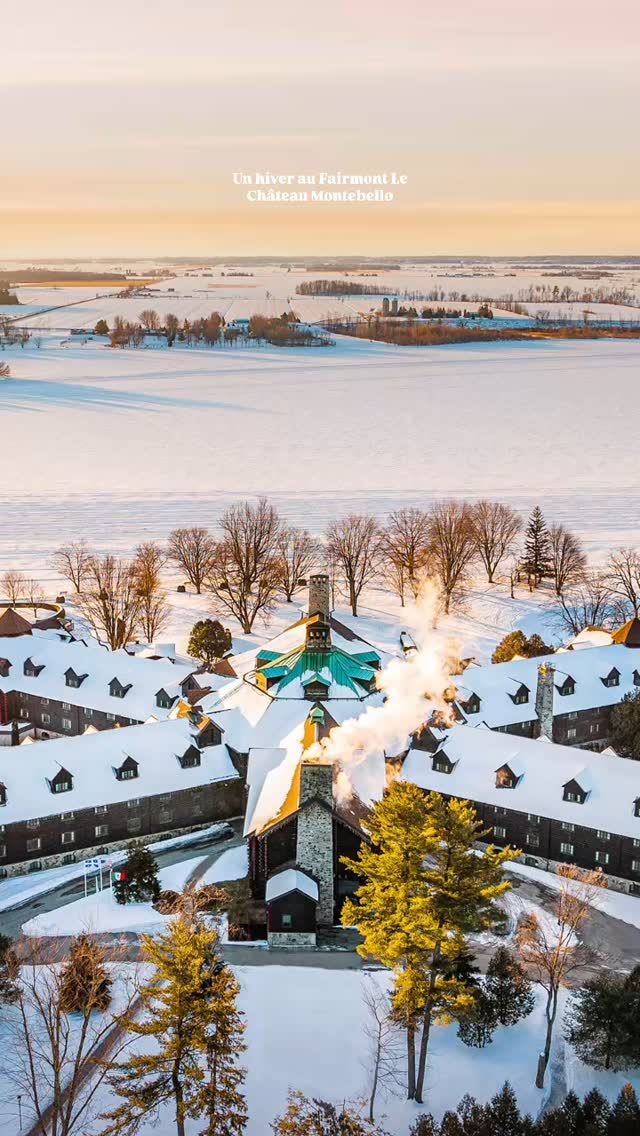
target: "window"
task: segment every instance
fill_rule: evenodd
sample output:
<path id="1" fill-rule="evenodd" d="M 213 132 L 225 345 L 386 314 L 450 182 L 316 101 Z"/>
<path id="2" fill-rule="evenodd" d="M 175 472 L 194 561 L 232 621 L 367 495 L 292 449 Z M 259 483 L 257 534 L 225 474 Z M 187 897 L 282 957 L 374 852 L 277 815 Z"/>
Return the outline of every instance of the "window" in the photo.
<path id="1" fill-rule="evenodd" d="M 507 814 L 507 809 L 503 807 L 494 806 L 494 811 L 495 815 L 506 816 Z"/>
<path id="2" fill-rule="evenodd" d="M 288 913 L 281 913 L 281 928 L 292 928 L 292 915 Z"/>
<path id="3" fill-rule="evenodd" d="M 568 713 L 567 718 L 571 720 L 576 720 L 578 717 L 578 713 L 575 711 L 571 711 L 573 712 Z"/>
<path id="4" fill-rule="evenodd" d="M 600 730 L 600 726 L 599 723 L 592 723 L 590 726 L 590 734 L 593 735 L 598 734 Z"/>
<path id="5" fill-rule="evenodd" d="M 581 798 L 579 794 L 575 792 L 570 790 L 566 790 L 564 796 L 564 800 L 575 803 L 581 803 Z"/>
<path id="6" fill-rule="evenodd" d="M 640 860 L 632 860 L 631 866 L 632 872 L 640 874 Z"/>
<path id="7" fill-rule="evenodd" d="M 26 842 L 26 852 L 35 852 L 40 850 L 41 846 L 41 837 L 29 839 Z"/>
<path id="8" fill-rule="evenodd" d="M 562 831 L 569 832 L 573 833 L 575 829 L 575 824 L 568 822 L 562 822 L 561 827 Z"/>
<path id="9" fill-rule="evenodd" d="M 47 713 L 42 713 L 41 718 L 42 723 L 46 725 L 50 724 L 50 715 Z"/>
<path id="10" fill-rule="evenodd" d="M 61 841 L 63 845 L 71 844 L 75 842 L 75 832 L 70 830 L 71 831 L 63 831 L 61 834 Z"/>
<path id="11" fill-rule="evenodd" d="M 166 824 L 171 822 L 173 818 L 173 814 L 171 810 L 165 809 L 160 809 L 158 819 L 161 824 Z"/>
<path id="12" fill-rule="evenodd" d="M 127 820 L 127 830 L 131 833 L 140 831 L 141 827 L 141 819 L 137 817 L 132 817 Z"/>
<path id="13" fill-rule="evenodd" d="M 40 818 L 32 818 L 27 821 L 27 826 L 30 828 L 38 828 L 40 825 Z"/>
<path id="14" fill-rule="evenodd" d="M 49 706 L 50 702 L 49 698 L 42 698 L 41 697 L 40 702 L 42 706 Z"/>
<path id="15" fill-rule="evenodd" d="M 72 710 L 71 709 L 71 704 L 67 702 L 63 702 L 62 705 L 62 709 L 66 711 Z"/>
<path id="16" fill-rule="evenodd" d="M 51 783 L 54 793 L 58 793 L 70 791 L 72 787 L 71 782 L 66 780 L 61 780 L 59 781 L 54 781 Z"/>
<path id="17" fill-rule="evenodd" d="M 527 813 L 527 818 L 528 822 L 534 824 L 540 824 L 540 816 L 536 814 Z"/>
<path id="18" fill-rule="evenodd" d="M 127 807 L 130 808 L 134 808 L 139 806 L 140 804 L 140 799 L 138 798 L 132 798 L 134 799 L 130 799 L 127 803 Z"/>
<path id="19" fill-rule="evenodd" d="M 640 848 L 640 839 L 634 839 L 633 842 L 633 847 L 636 848 Z"/>
<path id="20" fill-rule="evenodd" d="M 608 865 L 610 860 L 610 856 L 609 852 L 598 850 L 596 850 L 595 855 L 595 860 L 596 864 L 603 865 Z"/>
<path id="21" fill-rule="evenodd" d="M 561 854 L 565 856 L 572 857 L 574 853 L 574 848 L 573 844 L 563 842 L 560 846 L 560 850 Z"/>
<path id="22" fill-rule="evenodd" d="M 0 859 L 2 858 L 6 858 L 7 853 L 5 844 L 0 844 Z"/>
<path id="23" fill-rule="evenodd" d="M 527 833 L 526 842 L 530 847 L 534 848 L 538 848 L 540 843 L 539 834 L 536 832 L 531 831 Z"/>
<path id="24" fill-rule="evenodd" d="M 608 841 L 610 838 L 610 832 L 603 830 L 597 830 L 597 839 L 604 841 Z"/>
<path id="25" fill-rule="evenodd" d="M 28 711 L 26 708 L 22 707 L 19 711 L 19 715 L 21 719 L 27 719 L 28 717 Z"/>
<path id="26" fill-rule="evenodd" d="M 108 712 L 106 714 L 106 719 L 110 721 L 115 721 L 116 719 L 116 715 L 112 713 Z"/>
<path id="27" fill-rule="evenodd" d="M 137 775 L 136 769 L 132 768 L 127 768 L 120 771 L 120 779 L 122 780 L 135 779 Z"/>
<path id="28" fill-rule="evenodd" d="M 69 821 L 74 819 L 75 815 L 73 811 L 65 812 L 60 814 L 61 821 Z"/>
<path id="29" fill-rule="evenodd" d="M 163 795 L 158 798 L 158 803 L 161 805 L 167 805 L 170 801 L 172 796 L 168 795 Z"/>
<path id="30" fill-rule="evenodd" d="M 108 836 L 109 830 L 109 826 L 105 824 L 101 824 L 94 827 L 94 834 L 96 838 L 100 838 Z"/>
<path id="31" fill-rule="evenodd" d="M 72 729 L 72 723 L 71 719 L 67 718 L 62 718 L 62 729 L 69 731 Z"/>
<path id="32" fill-rule="evenodd" d="M 493 834 L 496 839 L 501 840 L 506 839 L 506 828 L 502 826 L 493 826 Z"/>
<path id="33" fill-rule="evenodd" d="M 105 814 L 107 811 L 107 805 L 99 805 L 94 807 L 94 813 L 97 815 Z"/>
<path id="34" fill-rule="evenodd" d="M 575 728 L 568 728 L 567 731 L 567 738 L 570 739 L 575 739 L 577 735 L 577 729 Z"/>
<path id="35" fill-rule="evenodd" d="M 93 716 L 93 710 L 89 708 L 85 708 L 84 711 L 84 715 L 89 718 Z"/>
<path id="36" fill-rule="evenodd" d="M 451 774 L 453 767 L 446 759 L 440 758 L 434 758 L 433 765 L 433 770 L 439 772 L 446 774 Z"/>

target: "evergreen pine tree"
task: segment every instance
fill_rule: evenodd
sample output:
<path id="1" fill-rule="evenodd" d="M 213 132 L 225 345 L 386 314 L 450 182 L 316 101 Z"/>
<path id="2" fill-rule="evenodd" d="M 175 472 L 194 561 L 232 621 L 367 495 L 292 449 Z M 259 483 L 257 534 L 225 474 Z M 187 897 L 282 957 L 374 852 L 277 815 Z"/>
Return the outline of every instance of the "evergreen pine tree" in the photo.
<path id="1" fill-rule="evenodd" d="M 640 997 L 633 987 L 638 985 L 640 971 L 623 979 L 609 972 L 600 972 L 593 978 L 586 981 L 581 988 L 574 993 L 565 1018 L 565 1036 L 585 1063 L 596 1069 L 624 1070 L 637 1065 L 640 1060 L 640 1038 L 637 1017 L 640 1007 Z"/>
<path id="2" fill-rule="evenodd" d="M 496 1022 L 505 1026 L 513 1025 L 530 1014 L 534 1008 L 535 1000 L 531 984 L 528 980 L 522 967 L 513 954 L 505 947 L 501 945 L 492 957 L 488 965 L 485 986 L 486 994 L 493 1006 Z"/>
<path id="3" fill-rule="evenodd" d="M 102 1136 L 114 1136 L 137 1131 L 145 1119 L 156 1115 L 163 1104 L 173 1100 L 177 1136 L 184 1136 L 186 1118 L 205 1117 L 209 1125 L 205 1132 L 235 1135 L 242 1132 L 240 1087 L 243 1076 L 231 1077 L 230 1067 L 244 1047 L 241 1041 L 242 1030 L 235 1005 L 237 986 L 232 976 L 227 975 L 217 953 L 218 935 L 200 920 L 176 917 L 157 938 L 144 937 L 144 960 L 153 967 L 151 976 L 141 987 L 137 1012 L 125 1018 L 123 1025 L 135 1038 L 152 1040 L 151 1051 L 130 1053 L 124 1062 L 115 1066 L 109 1080 L 121 1103 L 102 1118 L 111 1121 Z M 217 1061 L 215 1084 L 219 1093 L 227 1093 L 232 1107 L 232 1127 L 211 1127 L 212 1053 Z"/>
<path id="4" fill-rule="evenodd" d="M 73 942 L 63 965 L 60 982 L 60 1004 L 63 1012 L 70 1013 L 91 1010 L 104 1011 L 111 1003 L 111 980 L 104 964 L 104 953 L 100 947 L 86 936 L 81 934 Z"/>
<path id="5" fill-rule="evenodd" d="M 18 996 L 18 988 L 17 981 L 19 974 L 19 965 L 17 957 L 12 947 L 10 938 L 0 932 L 0 1004 L 15 1002 Z"/>
<path id="6" fill-rule="evenodd" d="M 547 526 L 540 508 L 536 506 L 531 513 L 525 534 L 524 555 L 521 569 L 526 573 L 534 587 L 537 587 L 544 576 L 548 575 L 551 569 L 550 554 L 550 540 Z"/>
<path id="7" fill-rule="evenodd" d="M 493 1002 L 482 988 L 476 993 L 473 1004 L 460 1018 L 458 1032 L 458 1037 L 468 1046 L 482 1048 L 491 1043 L 495 1029 L 498 1023 Z"/>
<path id="8" fill-rule="evenodd" d="M 513 1089 L 507 1080 L 500 1092 L 494 1096 L 489 1106 L 490 1112 L 491 1136 L 523 1136 L 523 1124 L 518 1104 Z"/>
<path id="9" fill-rule="evenodd" d="M 565 1098 L 559 1110 L 562 1124 L 562 1133 L 566 1136 L 580 1136 L 583 1122 L 582 1108 L 580 1100 L 575 1093 L 571 1089 Z"/>
<path id="10" fill-rule="evenodd" d="M 631 1084 L 626 1084 L 621 1091 L 611 1111 L 608 1122 L 607 1136 L 637 1136 L 640 1131 L 640 1108 L 635 1091 Z"/>
<path id="11" fill-rule="evenodd" d="M 357 926 L 363 938 L 360 954 L 378 959 L 394 972 L 393 1005 L 397 1018 L 407 1026 L 408 1054 L 408 1096 L 421 1102 L 431 1028 L 434 1023 L 449 1024 L 473 1004 L 473 991 L 466 980 L 455 974 L 455 965 L 467 949 L 467 934 L 492 927 L 496 918 L 495 899 L 511 886 L 503 878 L 502 862 L 513 854 L 510 849 L 499 850 L 490 845 L 482 858 L 471 854 L 482 831 L 470 804 L 454 799 L 447 802 L 436 792 L 426 796 L 413 784 L 396 781 L 382 800 L 377 803 L 368 822 L 373 844 L 362 843 L 357 861 L 343 860 L 364 881 L 354 900 L 346 900 L 343 911 L 343 923 Z M 422 1027 L 418 1065 L 415 1069 L 415 1030 L 419 1023 Z"/>
<path id="12" fill-rule="evenodd" d="M 113 881 L 113 889 L 116 900 L 119 904 L 125 904 L 131 902 L 156 902 L 160 893 L 157 862 L 151 852 L 145 847 L 131 843 L 128 848 L 128 856 L 120 870 L 120 878 Z"/>
<path id="13" fill-rule="evenodd" d="M 219 620 L 206 619 L 197 621 L 192 628 L 187 649 L 189 655 L 198 660 L 206 667 L 210 669 L 218 659 L 222 658 L 232 648 L 232 639 L 231 632 L 223 627 Z"/>
<path id="14" fill-rule="evenodd" d="M 248 1120 L 246 1101 L 242 1091 L 246 1070 L 236 1063 L 238 1056 L 247 1049 L 242 1039 L 245 1028 L 236 1003 L 240 988 L 231 970 L 219 961 L 213 967 L 210 980 L 206 984 L 206 995 L 210 1017 L 206 1030 L 205 1043 L 207 1066 L 207 1078 L 201 1089 L 201 1108 L 207 1119 L 207 1126 L 202 1136 L 242 1136 Z"/>
<path id="15" fill-rule="evenodd" d="M 608 1101 L 595 1086 L 584 1098 L 582 1105 L 582 1112 L 584 1124 L 584 1136 L 606 1136 L 609 1118 L 611 1109 Z"/>

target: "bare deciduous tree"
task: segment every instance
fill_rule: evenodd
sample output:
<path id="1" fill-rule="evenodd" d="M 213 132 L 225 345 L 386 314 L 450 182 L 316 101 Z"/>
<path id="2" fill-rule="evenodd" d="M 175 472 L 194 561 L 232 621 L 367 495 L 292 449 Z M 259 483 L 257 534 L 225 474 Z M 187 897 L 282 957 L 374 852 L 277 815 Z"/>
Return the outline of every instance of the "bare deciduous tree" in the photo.
<path id="1" fill-rule="evenodd" d="M 216 542 L 207 529 L 195 526 L 188 528 L 180 528 L 173 531 L 170 535 L 168 542 L 168 554 L 182 569 L 199 596 L 201 592 L 203 583 L 211 571 L 216 558 Z"/>
<path id="2" fill-rule="evenodd" d="M 610 623 L 617 613 L 616 599 L 612 595 L 607 577 L 602 573 L 595 570 L 586 570 L 579 582 L 560 596 L 562 619 L 566 627 L 576 635 L 590 627 L 598 627 Z"/>
<path id="3" fill-rule="evenodd" d="M 496 571 L 505 557 L 513 548 L 522 528 L 522 520 L 515 511 L 503 503 L 486 500 L 480 500 L 472 506 L 470 519 L 475 547 L 487 573 L 488 582 L 493 582 Z"/>
<path id="4" fill-rule="evenodd" d="M 401 1032 L 392 1014 L 392 1007 L 388 991 L 377 986 L 370 975 L 364 985 L 362 998 L 366 1013 L 366 1017 L 363 1029 L 368 1043 L 368 1072 L 371 1078 L 369 1097 L 368 1119 L 372 1124 L 375 1119 L 375 1104 L 377 1095 L 380 1089 L 393 1089 L 401 1085 L 401 1075 L 400 1071 L 403 1067 L 403 1044 Z"/>
<path id="5" fill-rule="evenodd" d="M 84 975 L 84 1007 L 70 1014 L 63 1009 L 66 999 L 62 947 L 58 958 L 51 941 L 29 938 L 29 960 L 21 966 L 17 1014 L 10 1028 L 13 1039 L 14 1062 L 10 1078 L 24 1099 L 32 1129 L 42 1136 L 79 1136 L 88 1131 L 99 1112 L 98 1099 L 102 1085 L 111 1068 L 111 1063 L 129 1044 L 130 1039 L 126 1032 L 119 1030 L 111 1011 L 96 1011 L 102 992 L 104 971 L 100 966 L 95 972 L 95 983 L 89 975 Z M 135 1005 L 136 991 L 133 984 L 121 975 L 119 1010 L 125 1015 Z"/>
<path id="6" fill-rule="evenodd" d="M 282 584 L 282 565 L 278 547 L 281 531 L 281 523 L 275 508 L 264 498 L 260 498 L 256 505 L 246 502 L 233 506 L 225 512 L 221 521 L 223 536 L 216 548 L 215 560 L 207 580 L 207 588 L 215 598 L 219 608 L 231 614 L 240 622 L 243 632 L 250 633 L 257 616 L 268 617 Z"/>
<path id="7" fill-rule="evenodd" d="M 153 309 L 144 309 L 139 316 L 141 322 L 146 331 L 151 331 L 159 329 L 160 325 L 160 320 L 157 312 Z"/>
<path id="8" fill-rule="evenodd" d="M 318 550 L 317 545 L 307 530 L 299 529 L 293 526 L 283 526 L 277 542 L 277 546 L 281 562 L 281 585 L 288 602 L 291 602 L 294 593 L 299 585 L 299 581 L 307 577 L 317 562 L 318 556 Z"/>
<path id="9" fill-rule="evenodd" d="M 357 616 L 359 598 L 363 589 L 373 578 L 378 568 L 381 554 L 382 535 L 376 520 L 371 515 L 351 514 L 341 520 L 331 524 L 327 531 L 327 548 L 329 557 L 335 567 L 337 573 L 345 583 L 353 616 Z"/>
<path id="10" fill-rule="evenodd" d="M 587 563 L 585 554 L 579 541 L 576 536 L 560 524 L 553 524 L 549 530 L 549 545 L 551 568 L 556 594 L 560 597 L 569 585 L 579 582 L 584 575 Z"/>
<path id="11" fill-rule="evenodd" d="M 0 378 L 5 378 L 10 376 L 11 372 L 9 364 L 5 363 L 0 363 Z"/>
<path id="12" fill-rule="evenodd" d="M 31 605 L 34 613 L 34 619 L 37 615 L 37 608 L 45 599 L 45 593 L 39 582 L 32 578 L 25 580 L 25 597 Z"/>
<path id="13" fill-rule="evenodd" d="M 53 555 L 50 567 L 73 586 L 76 592 L 82 591 L 83 582 L 93 555 L 84 540 L 60 546 Z"/>
<path id="14" fill-rule="evenodd" d="M 418 594 L 421 577 L 427 566 L 429 554 L 429 516 L 425 511 L 415 508 L 404 508 L 391 513 L 382 535 L 382 550 L 387 580 L 400 599 L 403 607 L 405 598 L 405 587 L 409 586 L 415 599 Z"/>
<path id="15" fill-rule="evenodd" d="M 472 511 L 470 505 L 452 500 L 445 500 L 435 504 L 429 515 L 429 527 L 432 570 L 440 583 L 443 597 L 445 613 L 449 612 L 452 599 L 457 595 L 465 581 L 469 567 L 476 553 L 476 547 L 472 522 Z"/>
<path id="16" fill-rule="evenodd" d="M 120 649 L 133 639 L 142 608 L 142 598 L 134 565 L 110 555 L 101 558 L 95 557 L 91 559 L 87 580 L 83 591 L 78 598 L 78 609 L 87 620 L 98 638 L 104 638 L 112 650 Z"/>
<path id="17" fill-rule="evenodd" d="M 630 548 L 622 548 L 611 554 L 609 561 L 609 575 L 611 590 L 632 608 L 634 615 L 637 615 L 640 609 L 640 552 Z"/>
<path id="18" fill-rule="evenodd" d="M 583 870 L 574 865 L 561 865 L 557 871 L 564 879 L 557 898 L 551 906 L 556 921 L 542 924 L 535 913 L 527 914 L 521 921 L 517 936 L 520 958 L 532 980 L 546 991 L 545 1015 L 546 1019 L 546 1033 L 544 1049 L 539 1057 L 535 1085 L 542 1089 L 550 1055 L 560 987 L 570 985 L 571 974 L 586 961 L 586 951 L 578 941 L 579 932 L 590 916 L 594 900 L 599 890 L 608 886 L 602 872 Z"/>
<path id="19" fill-rule="evenodd" d="M 1 583 L 3 591 L 6 597 L 12 604 L 17 602 L 21 598 L 25 596 L 27 582 L 25 577 L 19 570 L 13 569 L 9 569 L 3 574 Z"/>

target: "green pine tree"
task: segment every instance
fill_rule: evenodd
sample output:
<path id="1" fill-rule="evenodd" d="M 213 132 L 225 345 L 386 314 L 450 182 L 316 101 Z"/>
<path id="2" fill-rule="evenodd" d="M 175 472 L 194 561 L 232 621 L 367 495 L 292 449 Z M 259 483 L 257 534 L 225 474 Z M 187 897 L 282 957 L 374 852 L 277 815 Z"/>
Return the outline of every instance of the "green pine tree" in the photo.
<path id="1" fill-rule="evenodd" d="M 195 622 L 190 635 L 187 650 L 189 655 L 202 663 L 207 669 L 211 668 L 215 663 L 232 649 L 232 639 L 231 632 L 223 627 L 219 620 L 206 619 Z"/>
<path id="2" fill-rule="evenodd" d="M 608 1101 L 597 1088 L 593 1088 L 585 1097 L 582 1103 L 582 1113 L 584 1125 L 584 1136 L 606 1136 L 611 1109 Z"/>
<path id="3" fill-rule="evenodd" d="M 12 947 L 10 938 L 0 932 L 0 1004 L 13 1002 L 17 1000 L 19 992 L 17 982 L 19 974 L 19 964 L 18 959 Z"/>
<path id="4" fill-rule="evenodd" d="M 483 833 L 471 805 L 457 800 L 447 802 L 437 793 L 425 795 L 414 785 L 396 781 L 382 800 L 376 804 L 368 821 L 372 844 L 362 844 L 357 861 L 342 861 L 364 881 L 355 898 L 344 903 L 343 924 L 357 927 L 364 940 L 359 952 L 365 957 L 374 957 L 392 970 L 394 978 L 393 1003 L 394 1013 L 407 1029 L 408 1077 L 407 1096 L 421 1103 L 431 1028 L 434 1023 L 449 1024 L 472 1005 L 474 995 L 466 976 L 456 974 L 456 962 L 467 951 L 467 935 L 493 926 L 496 918 L 495 900 L 511 886 L 503 877 L 502 863 L 513 856 L 513 850 L 489 847 L 482 857 L 471 853 Z M 415 1041 L 418 1027 L 421 1032 L 417 1069 Z"/>
<path id="5" fill-rule="evenodd" d="M 506 1082 L 500 1092 L 494 1096 L 489 1106 L 491 1119 L 491 1130 L 492 1136 L 523 1136 L 524 1126 L 515 1094 L 510 1084 Z"/>
<path id="6" fill-rule="evenodd" d="M 522 565 L 522 569 L 527 575 L 532 586 L 537 587 L 543 578 L 549 574 L 551 569 L 550 552 L 550 539 L 548 529 L 540 507 L 536 505 L 530 516 L 525 535 L 524 555 Z"/>
<path id="7" fill-rule="evenodd" d="M 535 1002 L 532 986 L 515 956 L 506 947 L 501 946 L 493 955 L 488 965 L 485 986 L 485 990 L 494 1010 L 496 1022 L 504 1026 L 514 1025 L 532 1012 Z"/>
<path id="8" fill-rule="evenodd" d="M 621 977 L 609 972 L 600 972 L 575 992 L 565 1017 L 565 1035 L 583 1061 L 594 1068 L 619 1071 L 637 1067 L 640 1063 L 640 1029 L 638 1022 L 640 1011 L 640 968 L 635 968 L 630 975 Z"/>
<path id="9" fill-rule="evenodd" d="M 634 690 L 633 692 L 627 693 L 619 703 L 612 708 L 611 718 L 610 744 L 620 756 L 640 761 L 640 690 Z"/>
<path id="10" fill-rule="evenodd" d="M 631 1084 L 626 1084 L 621 1091 L 611 1111 L 608 1122 L 607 1136 L 637 1136 L 640 1131 L 640 1108 L 635 1091 Z"/>
<path id="11" fill-rule="evenodd" d="M 207 1077 L 201 1088 L 201 1108 L 208 1121 L 202 1136 L 242 1136 L 248 1120 L 246 1101 L 242 1090 L 246 1073 L 236 1060 L 246 1049 L 243 1038 L 245 1028 L 237 1003 L 240 987 L 231 970 L 219 961 L 213 967 L 206 994 L 210 1017 L 204 1039 L 207 1067 Z"/>
<path id="12" fill-rule="evenodd" d="M 160 887 L 157 863 L 152 853 L 145 847 L 131 843 L 128 848 L 128 855 L 126 860 L 119 870 L 121 877 L 113 882 L 113 889 L 116 900 L 119 904 L 125 904 L 131 902 L 156 902 L 160 894 Z"/>
<path id="13" fill-rule="evenodd" d="M 104 1011 L 110 1005 L 112 982 L 105 966 L 105 955 L 97 943 L 91 941 L 87 935 L 81 934 L 74 939 L 63 965 L 60 980 L 60 1008 L 66 1013 L 82 1012 L 88 1010 Z"/>
<path id="14" fill-rule="evenodd" d="M 173 1101 L 177 1136 L 184 1136 L 186 1118 L 207 1119 L 206 1133 L 234 1136 L 243 1131 L 240 1084 L 243 1076 L 231 1076 L 230 1069 L 244 1046 L 241 1041 L 242 1031 L 235 1004 L 237 985 L 231 974 L 222 978 L 226 969 L 217 954 L 218 934 L 201 920 L 176 917 L 157 938 L 144 937 L 144 960 L 153 967 L 151 977 L 141 986 L 138 1009 L 121 1022 L 134 1037 L 152 1041 L 150 1052 L 134 1052 L 116 1067 L 108 1080 L 122 1102 L 102 1118 L 110 1122 L 102 1136 L 120 1136 L 137 1131 L 146 1119 L 156 1118 L 162 1105 Z M 213 1098 L 218 1109 L 224 1093 L 232 1105 L 233 1127 L 210 1126 L 219 1120 L 212 1108 Z M 218 1061 L 213 1081 L 211 1060 Z M 211 1097 L 212 1082 L 218 1097 Z"/>
<path id="15" fill-rule="evenodd" d="M 465 1045 L 478 1048 L 482 1048 L 491 1043 L 495 1029 L 498 1023 L 494 1006 L 484 989 L 480 989 L 476 994 L 473 1004 L 461 1015 L 458 1031 L 458 1035 Z"/>

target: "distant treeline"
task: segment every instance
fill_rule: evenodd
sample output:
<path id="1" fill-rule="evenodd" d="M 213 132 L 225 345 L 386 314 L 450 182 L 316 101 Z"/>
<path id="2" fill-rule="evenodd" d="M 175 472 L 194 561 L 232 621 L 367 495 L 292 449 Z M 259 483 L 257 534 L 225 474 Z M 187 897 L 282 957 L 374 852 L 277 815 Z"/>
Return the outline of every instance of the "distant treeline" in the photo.
<path id="1" fill-rule="evenodd" d="M 47 282 L 54 279 L 58 282 L 89 282 L 126 281 L 126 274 L 114 272 L 103 273 L 99 272 L 63 271 L 56 269 L 17 269 L 9 271 L 0 271 L 0 283 L 13 283 L 34 284 Z"/>
<path id="2" fill-rule="evenodd" d="M 545 338 L 570 339 L 592 339 L 609 337 L 624 338 L 640 338 L 640 327 L 626 327 L 613 325 L 602 327 L 587 324 L 570 326 L 517 328 L 459 326 L 443 322 L 415 322 L 411 320 L 396 321 L 388 319 L 374 318 L 370 320 L 330 320 L 324 325 L 330 331 L 355 337 L 400 345 L 429 346 L 457 343 L 492 341 L 516 341 Z"/>
<path id="3" fill-rule="evenodd" d="M 146 336 L 165 337 L 170 348 L 177 341 L 188 346 L 201 344 L 212 347 L 221 346 L 248 345 L 259 342 L 267 342 L 275 346 L 298 347 L 332 346 L 335 342 L 325 331 L 301 324 L 294 312 L 285 310 L 279 317 L 272 318 L 257 314 L 252 316 L 248 322 L 227 325 L 222 315 L 215 310 L 209 317 L 193 320 L 185 319 L 182 323 L 174 313 L 166 313 L 163 322 L 155 309 L 145 309 L 140 313 L 139 322 L 131 322 L 117 316 L 111 329 L 105 320 L 99 320 L 93 332 L 98 335 L 109 335 L 111 347 L 139 347 L 144 344 Z"/>
<path id="4" fill-rule="evenodd" d="M 319 279 L 300 283 L 296 288 L 296 293 L 300 295 L 330 296 L 339 295 L 387 295 L 389 290 L 376 285 L 366 285 L 355 281 L 345 280 Z"/>

